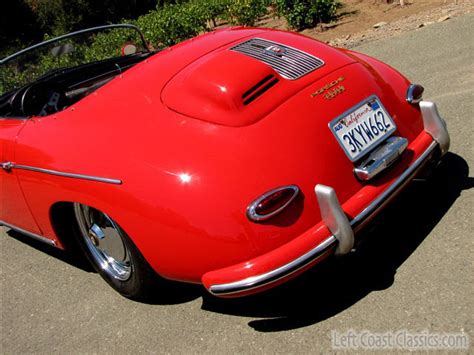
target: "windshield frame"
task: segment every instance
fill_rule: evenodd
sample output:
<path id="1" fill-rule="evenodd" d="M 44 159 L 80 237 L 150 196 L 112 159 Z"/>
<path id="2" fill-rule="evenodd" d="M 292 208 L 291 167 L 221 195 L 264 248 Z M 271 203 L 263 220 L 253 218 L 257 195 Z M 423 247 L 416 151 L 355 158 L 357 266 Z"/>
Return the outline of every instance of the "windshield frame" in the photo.
<path id="1" fill-rule="evenodd" d="M 110 25 L 106 25 L 89 28 L 73 32 L 60 36 L 47 40 L 26 48 L 19 51 L 4 58 L 0 60 L 0 65 L 3 65 L 19 56 L 24 54 L 28 52 L 46 45 L 71 37 L 89 32 L 99 31 L 105 29 L 122 28 L 126 28 L 135 29 L 139 34 L 143 44 L 143 48 L 145 48 L 147 52 L 151 52 L 146 42 L 143 34 L 140 29 L 136 26 L 131 24 L 114 24 Z"/>

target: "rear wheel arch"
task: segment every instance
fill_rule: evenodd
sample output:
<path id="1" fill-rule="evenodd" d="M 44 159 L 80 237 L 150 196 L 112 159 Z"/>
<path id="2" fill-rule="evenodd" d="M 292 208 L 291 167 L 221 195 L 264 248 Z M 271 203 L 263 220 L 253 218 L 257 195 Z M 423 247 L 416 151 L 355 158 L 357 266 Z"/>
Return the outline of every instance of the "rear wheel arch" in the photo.
<path id="1" fill-rule="evenodd" d="M 75 224 L 73 206 L 72 202 L 61 201 L 53 204 L 50 208 L 50 222 L 53 230 L 60 243 L 66 250 L 71 251 L 75 251 L 78 246 L 75 242 L 75 238 L 74 233 Z"/>
<path id="2" fill-rule="evenodd" d="M 125 297 L 137 300 L 144 300 L 148 298 L 157 284 L 161 279 L 152 269 L 135 244 L 118 223 L 107 215 L 106 212 L 99 210 L 95 207 L 72 202 L 58 202 L 50 207 L 50 217 L 52 226 L 63 247 L 74 254 L 80 253 L 82 258 L 87 260 L 109 285 Z M 127 260 L 130 264 L 130 275 L 123 279 L 115 277 L 102 265 L 108 258 L 97 259 L 91 251 L 91 247 L 87 242 L 87 235 L 84 235 L 84 226 L 81 227 L 77 212 L 79 206 L 84 206 L 100 213 L 107 217 L 112 224 L 123 238 L 125 249 L 129 251 L 131 256 Z"/>
<path id="3" fill-rule="evenodd" d="M 61 245 L 67 250 L 74 247 L 79 247 L 74 241 L 77 237 L 78 227 L 74 211 L 74 205 L 77 201 L 59 201 L 50 206 L 49 217 L 52 228 Z M 96 206 L 85 205 L 97 209 L 106 213 L 103 208 Z M 121 227 L 122 225 L 118 222 Z"/>

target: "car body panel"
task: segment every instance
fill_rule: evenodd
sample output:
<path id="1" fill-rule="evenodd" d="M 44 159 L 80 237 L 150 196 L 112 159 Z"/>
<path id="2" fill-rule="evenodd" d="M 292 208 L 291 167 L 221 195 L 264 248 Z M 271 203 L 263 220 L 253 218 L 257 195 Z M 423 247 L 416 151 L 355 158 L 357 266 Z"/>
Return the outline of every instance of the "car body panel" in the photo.
<path id="1" fill-rule="evenodd" d="M 300 253 L 311 244 L 321 242 L 331 234 L 323 224 L 314 191 L 316 183 L 334 187 L 348 219 L 354 218 L 422 153 L 433 140 L 424 132 L 419 108 L 406 103 L 405 96 L 409 81 L 390 67 L 361 54 L 332 48 L 303 36 L 279 31 L 237 28 L 210 33 L 162 51 L 135 66 L 67 109 L 48 116 L 28 118 L 17 140 L 2 126 L 0 137 L 14 153 L 5 158 L 17 164 L 60 172 L 121 180 L 119 185 L 20 169 L 15 171 L 38 226 L 20 223 L 63 247 L 51 220 L 51 207 L 60 202 L 78 202 L 105 212 L 125 230 L 154 270 L 165 278 L 201 284 L 203 275 L 216 270 L 231 268 L 230 276 L 224 273 L 208 279 L 226 281 L 237 275 L 251 275 Z M 399 162 L 375 180 L 363 183 L 353 175 L 354 166 L 339 145 L 328 126 L 334 118 L 373 94 L 379 98 L 399 128 L 394 134 L 408 138 L 409 146 Z M 281 78 L 275 86 L 246 107 L 233 105 L 235 98 L 258 78 L 269 73 L 279 75 L 261 63 L 236 53 L 229 54 L 229 47 L 252 36 L 290 45 L 321 58 L 326 65 L 293 82 Z M 248 220 L 245 211 L 251 201 L 274 187 L 296 184 L 302 191 L 289 208 L 268 221 L 256 224 Z M 328 99 L 325 95 L 332 87 L 316 93 L 341 78 L 344 90 Z M 272 255 L 289 243 L 297 243 L 299 247 L 272 259 Z M 213 89 L 220 85 L 229 89 L 224 97 Z M 266 262 L 250 264 L 245 262 L 259 258 Z M 201 107 L 204 101 L 214 102 L 208 109 Z M 202 75 L 209 75 L 210 83 L 203 80 Z M 240 62 L 244 72 L 237 70 Z M 248 79 L 245 74 L 258 77 Z"/>

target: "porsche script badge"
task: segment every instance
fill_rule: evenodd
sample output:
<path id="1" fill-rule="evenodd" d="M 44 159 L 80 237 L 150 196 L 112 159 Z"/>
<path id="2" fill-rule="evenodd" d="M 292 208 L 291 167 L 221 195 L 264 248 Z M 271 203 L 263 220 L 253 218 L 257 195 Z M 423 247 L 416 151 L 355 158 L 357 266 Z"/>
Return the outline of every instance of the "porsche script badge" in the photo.
<path id="1" fill-rule="evenodd" d="M 330 100 L 342 93 L 346 90 L 344 86 L 339 84 L 346 79 L 342 76 L 337 79 L 325 85 L 321 88 L 310 95 L 312 99 L 313 98 L 319 95 L 325 94 L 324 97 L 326 100 Z"/>

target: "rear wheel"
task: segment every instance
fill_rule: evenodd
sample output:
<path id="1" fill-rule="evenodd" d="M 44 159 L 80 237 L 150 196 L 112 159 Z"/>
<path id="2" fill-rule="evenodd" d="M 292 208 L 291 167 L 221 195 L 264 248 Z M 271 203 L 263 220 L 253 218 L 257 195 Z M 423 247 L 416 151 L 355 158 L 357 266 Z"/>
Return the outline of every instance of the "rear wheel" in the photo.
<path id="1" fill-rule="evenodd" d="M 96 271 L 117 291 L 125 297 L 138 300 L 142 300 L 146 299 L 156 281 L 156 275 L 133 243 L 120 226 L 106 214 L 98 210 L 88 206 L 77 203 L 74 203 L 74 210 L 75 216 L 79 229 L 78 242 Z"/>

